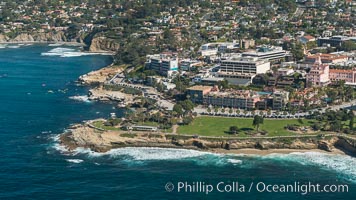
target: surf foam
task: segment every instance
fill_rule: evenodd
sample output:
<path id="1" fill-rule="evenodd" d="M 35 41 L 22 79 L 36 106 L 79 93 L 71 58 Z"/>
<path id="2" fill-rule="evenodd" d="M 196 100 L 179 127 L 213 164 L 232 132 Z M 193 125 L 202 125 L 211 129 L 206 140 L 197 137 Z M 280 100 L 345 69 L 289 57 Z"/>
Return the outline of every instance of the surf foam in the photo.
<path id="1" fill-rule="evenodd" d="M 356 158 L 346 155 L 329 154 L 317 152 L 294 152 L 296 153 L 284 154 L 273 154 L 267 155 L 262 159 L 270 159 L 283 160 L 297 162 L 303 165 L 309 165 L 320 166 L 328 170 L 332 170 L 343 175 L 347 179 L 351 181 L 356 182 Z"/>
<path id="2" fill-rule="evenodd" d="M 61 47 L 56 47 L 58 48 L 51 49 L 51 50 L 47 52 L 41 53 L 42 56 L 51 56 L 68 57 L 76 57 L 92 55 L 113 55 L 110 53 L 96 53 L 82 52 L 77 49 Z"/>
<path id="3" fill-rule="evenodd" d="M 75 163 L 78 164 L 83 162 L 83 160 L 79 159 L 66 159 L 67 162 Z"/>
<path id="4" fill-rule="evenodd" d="M 68 98 L 74 100 L 78 101 L 87 102 L 87 103 L 91 102 L 88 97 L 89 96 L 84 95 L 82 96 L 72 96 Z"/>

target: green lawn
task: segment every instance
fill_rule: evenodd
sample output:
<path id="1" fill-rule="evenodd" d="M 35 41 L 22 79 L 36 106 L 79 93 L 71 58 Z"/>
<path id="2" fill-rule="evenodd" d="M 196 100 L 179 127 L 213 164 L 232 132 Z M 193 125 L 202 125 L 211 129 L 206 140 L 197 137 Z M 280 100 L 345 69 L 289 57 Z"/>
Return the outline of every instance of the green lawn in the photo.
<path id="1" fill-rule="evenodd" d="M 185 126 L 181 126 L 177 129 L 179 134 L 188 134 L 192 135 L 196 134 L 204 136 L 234 136 L 229 134 L 228 133 L 230 126 L 236 126 L 240 129 L 237 136 L 248 136 L 245 134 L 251 131 L 256 131 L 252 124 L 253 119 L 248 118 L 237 118 L 215 117 L 207 117 L 205 116 L 196 118 L 190 125 Z M 268 132 L 268 136 L 294 135 L 294 133 L 287 131 L 284 127 L 288 124 L 299 124 L 298 119 L 264 119 L 264 124 L 260 125 L 260 129 Z M 304 119 L 302 126 L 306 126 L 311 125 L 312 121 Z"/>
<path id="2" fill-rule="evenodd" d="M 152 126 L 159 127 L 160 125 L 160 124 L 156 122 L 147 121 L 143 123 L 142 122 L 138 122 L 137 125 L 144 126 Z M 170 133 L 172 132 L 172 128 L 168 128 L 170 129 L 161 129 L 161 131 Z"/>
<path id="3" fill-rule="evenodd" d="M 156 122 L 147 121 L 143 122 L 138 122 L 137 125 L 144 126 L 153 126 L 157 127 L 160 125 Z"/>
<path id="4" fill-rule="evenodd" d="M 104 130 L 119 130 L 119 128 L 117 128 L 110 126 L 105 126 L 103 121 L 96 121 L 91 124 L 98 128 L 100 128 Z"/>

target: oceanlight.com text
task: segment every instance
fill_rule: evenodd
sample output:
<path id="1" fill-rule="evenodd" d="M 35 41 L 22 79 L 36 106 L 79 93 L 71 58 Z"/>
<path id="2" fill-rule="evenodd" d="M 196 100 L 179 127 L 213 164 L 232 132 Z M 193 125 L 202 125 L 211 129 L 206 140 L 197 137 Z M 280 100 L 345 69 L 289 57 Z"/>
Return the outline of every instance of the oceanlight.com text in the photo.
<path id="1" fill-rule="evenodd" d="M 222 181 L 215 184 L 200 181 L 192 182 L 185 182 L 177 182 L 176 183 L 170 182 L 166 183 L 165 188 L 166 192 L 191 193 L 203 193 L 208 194 L 213 192 L 224 193 L 243 193 L 247 192 L 272 193 L 299 193 L 305 195 L 311 193 L 345 193 L 349 191 L 348 185 L 344 184 L 323 184 L 308 182 L 295 182 L 288 184 L 273 184 L 261 182 L 251 182 L 247 184 L 241 183 L 237 181 L 232 181 L 226 182 Z"/>

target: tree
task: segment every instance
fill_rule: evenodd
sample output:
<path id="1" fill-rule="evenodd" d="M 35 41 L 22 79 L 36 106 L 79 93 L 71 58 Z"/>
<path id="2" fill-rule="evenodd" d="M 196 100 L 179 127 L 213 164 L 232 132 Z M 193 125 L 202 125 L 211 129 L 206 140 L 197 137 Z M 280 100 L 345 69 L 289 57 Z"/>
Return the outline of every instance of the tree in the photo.
<path id="1" fill-rule="evenodd" d="M 184 112 L 183 111 L 183 107 L 179 104 L 175 104 L 173 108 L 173 111 L 177 113 L 178 116 L 182 116 Z"/>
<path id="2" fill-rule="evenodd" d="M 238 130 L 238 127 L 236 126 L 232 126 L 229 128 L 230 132 L 231 133 L 232 133 L 236 134 Z"/>
<path id="3" fill-rule="evenodd" d="M 230 116 L 233 112 L 233 109 L 231 107 L 229 110 L 229 111 Z"/>
<path id="4" fill-rule="evenodd" d="M 314 131 L 319 131 L 322 127 L 321 123 L 315 123 L 310 127 L 312 127 Z"/>
<path id="5" fill-rule="evenodd" d="M 334 131 L 339 132 L 341 130 L 342 126 L 341 121 L 340 120 L 336 120 L 332 122 L 331 125 L 331 130 Z"/>
<path id="6" fill-rule="evenodd" d="M 350 110 L 349 115 L 350 119 L 349 124 L 349 129 L 352 131 L 354 128 L 354 115 L 352 110 Z"/>
<path id="7" fill-rule="evenodd" d="M 219 108 L 217 107 L 216 108 L 215 106 L 214 111 L 216 114 L 219 110 Z"/>
<path id="8" fill-rule="evenodd" d="M 303 124 L 305 123 L 303 121 L 300 117 L 298 120 L 298 123 Z"/>
<path id="9" fill-rule="evenodd" d="M 253 122 L 253 126 L 256 127 L 257 132 L 259 129 L 259 127 L 262 123 L 263 125 L 264 118 L 261 116 L 255 115 L 254 118 Z"/>
<path id="10" fill-rule="evenodd" d="M 356 50 L 356 43 L 352 41 L 346 41 L 342 43 L 341 46 L 341 50 L 346 51 L 351 51 Z"/>
<path id="11" fill-rule="evenodd" d="M 193 121 L 193 117 L 189 116 L 185 116 L 187 117 L 184 117 L 182 123 L 183 121 L 183 125 L 188 125 Z"/>
<path id="12" fill-rule="evenodd" d="M 180 102 L 181 105 L 184 110 L 188 111 L 192 111 L 194 109 L 194 105 L 192 101 L 188 99 L 186 100 L 185 100 L 182 102 Z"/>
<path id="13" fill-rule="evenodd" d="M 225 113 L 225 108 L 222 108 L 221 111 L 221 113 Z"/>

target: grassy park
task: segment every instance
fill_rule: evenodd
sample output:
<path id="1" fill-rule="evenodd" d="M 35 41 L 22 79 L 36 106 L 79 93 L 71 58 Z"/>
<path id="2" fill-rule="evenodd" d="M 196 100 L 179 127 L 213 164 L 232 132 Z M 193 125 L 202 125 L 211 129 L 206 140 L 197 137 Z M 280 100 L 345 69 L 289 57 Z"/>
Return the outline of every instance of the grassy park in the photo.
<path id="1" fill-rule="evenodd" d="M 229 128 L 232 126 L 237 126 L 238 128 L 237 136 L 247 136 L 252 134 L 250 133 L 256 133 L 256 128 L 252 125 L 253 119 L 249 118 L 244 118 L 210 117 L 205 116 L 201 117 L 198 117 L 189 125 L 179 127 L 177 132 L 180 134 L 188 134 L 193 135 L 195 134 L 205 136 L 229 136 Z M 314 122 L 310 120 L 304 119 L 302 125 L 298 119 L 264 119 L 264 123 L 260 125 L 260 131 L 264 131 L 268 132 L 267 136 L 278 136 L 295 135 L 296 133 L 291 132 L 283 128 L 288 124 L 295 124 L 303 126 L 309 126 Z"/>

